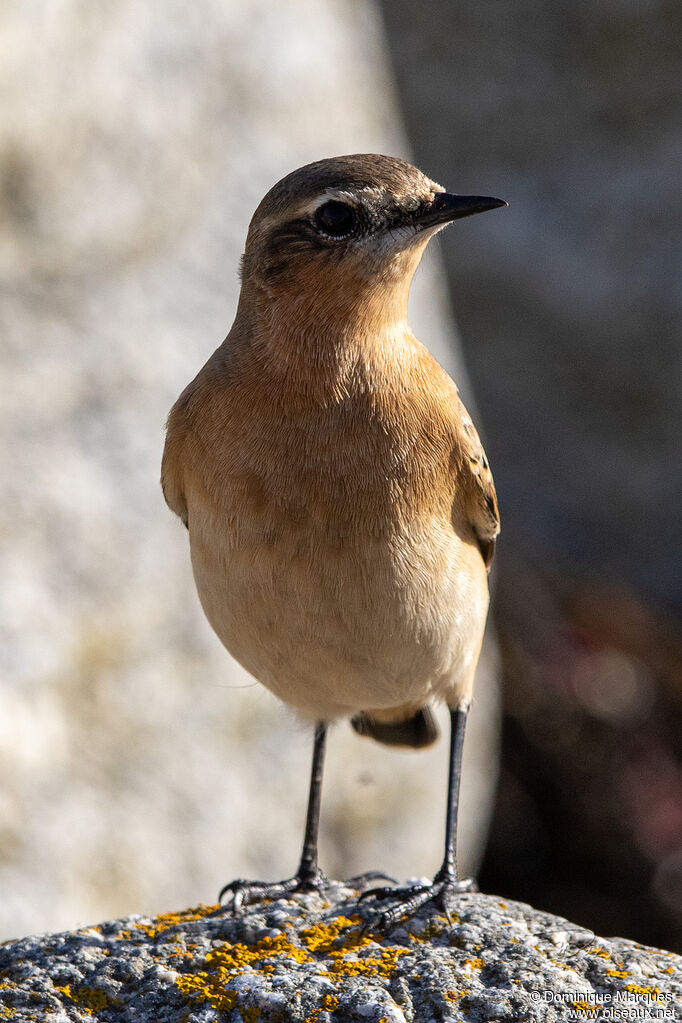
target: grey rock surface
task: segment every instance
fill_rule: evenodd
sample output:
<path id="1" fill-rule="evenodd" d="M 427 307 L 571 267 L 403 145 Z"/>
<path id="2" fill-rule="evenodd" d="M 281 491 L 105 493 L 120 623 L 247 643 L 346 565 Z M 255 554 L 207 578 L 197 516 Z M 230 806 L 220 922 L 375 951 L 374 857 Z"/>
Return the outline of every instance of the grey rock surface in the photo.
<path id="1" fill-rule="evenodd" d="M 357 902 L 357 893 L 338 883 L 325 896 L 307 895 L 251 907 L 236 918 L 229 909 L 206 906 L 153 918 L 135 916 L 68 933 L 35 937 L 5 944 L 0 950 L 0 1017 L 21 1023 L 83 1021 L 155 1023 L 288 1023 L 445 1023 L 487 1023 L 503 1020 L 550 1023 L 561 1020 L 678 1020 L 682 1011 L 682 957 L 621 939 L 601 939 L 561 918 L 492 896 L 471 893 L 457 898 L 450 921 L 432 909 L 400 923 L 386 934 L 377 931 L 377 903 Z"/>

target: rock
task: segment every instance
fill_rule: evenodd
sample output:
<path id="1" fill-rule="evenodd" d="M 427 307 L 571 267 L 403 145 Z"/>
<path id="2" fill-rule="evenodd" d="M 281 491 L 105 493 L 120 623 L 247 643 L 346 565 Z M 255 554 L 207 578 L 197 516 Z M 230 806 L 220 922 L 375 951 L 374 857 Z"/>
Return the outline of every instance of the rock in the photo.
<path id="1" fill-rule="evenodd" d="M 621 939 L 602 939 L 564 919 L 489 894 L 460 895 L 450 919 L 427 910 L 379 934 L 377 905 L 368 900 L 358 904 L 356 893 L 339 882 L 325 896 L 307 895 L 250 907 L 237 917 L 226 907 L 205 906 L 152 918 L 134 916 L 69 933 L 25 938 L 0 947 L 0 1018 L 16 1021 L 136 1021 L 140 1023 L 205 1023 L 222 1020 L 268 1023 L 295 1021 L 302 1023 L 383 1023 L 449 1021 L 537 1020 L 624 1019 L 675 1020 L 682 1011 L 682 957 Z"/>

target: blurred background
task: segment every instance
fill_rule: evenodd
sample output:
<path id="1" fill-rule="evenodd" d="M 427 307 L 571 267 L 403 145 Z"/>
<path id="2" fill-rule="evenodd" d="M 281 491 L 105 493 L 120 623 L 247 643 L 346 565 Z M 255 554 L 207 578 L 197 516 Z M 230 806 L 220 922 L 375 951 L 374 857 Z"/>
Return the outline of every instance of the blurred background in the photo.
<path id="1" fill-rule="evenodd" d="M 415 331 L 458 378 L 484 435 L 500 498 L 503 527 L 495 573 L 496 599 L 467 750 L 463 855 L 484 889 L 531 902 L 601 932 L 682 949 L 682 699 L 680 455 L 680 6 L 671 0 L 417 5 L 401 0 L 306 0 L 95 4 L 81 0 L 29 5 L 11 0 L 0 9 L 0 280 L 2 291 L 0 349 L 0 937 L 75 926 L 131 912 L 155 913 L 214 899 L 221 884 L 235 876 L 280 878 L 296 868 L 309 770 L 310 734 L 230 660 L 202 618 L 191 577 L 185 531 L 164 507 L 158 483 L 165 413 L 230 327 L 238 290 L 236 268 L 251 212 L 269 185 L 300 163 L 343 152 L 376 151 L 405 156 L 451 190 L 502 195 L 510 209 L 455 225 L 418 275 L 410 308 Z M 332 737 L 323 800 L 322 863 L 336 877 L 379 866 L 403 877 L 432 873 L 440 863 L 447 743 L 419 756 L 382 750 L 339 725 Z"/>

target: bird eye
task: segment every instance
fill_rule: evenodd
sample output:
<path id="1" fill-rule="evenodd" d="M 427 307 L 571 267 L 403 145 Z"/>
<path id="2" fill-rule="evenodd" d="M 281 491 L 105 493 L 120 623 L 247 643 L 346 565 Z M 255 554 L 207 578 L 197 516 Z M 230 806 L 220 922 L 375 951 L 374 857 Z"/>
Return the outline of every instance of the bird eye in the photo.
<path id="1" fill-rule="evenodd" d="M 336 201 L 330 201 L 321 206 L 316 212 L 315 221 L 319 229 L 331 237 L 339 238 L 349 234 L 355 224 L 355 214 L 352 208 L 344 203 Z"/>

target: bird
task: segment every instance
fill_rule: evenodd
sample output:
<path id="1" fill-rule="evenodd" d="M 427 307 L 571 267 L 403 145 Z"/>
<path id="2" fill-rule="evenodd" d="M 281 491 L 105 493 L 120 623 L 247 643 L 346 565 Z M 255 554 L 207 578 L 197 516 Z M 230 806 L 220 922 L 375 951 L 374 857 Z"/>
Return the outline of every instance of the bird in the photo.
<path id="1" fill-rule="evenodd" d="M 251 218 L 240 268 L 241 286 L 234 323 L 227 336 L 176 401 L 168 416 L 161 479 L 165 501 L 188 529 L 194 581 L 208 622 L 229 652 L 251 675 L 314 727 L 313 754 L 303 847 L 297 874 L 281 883 L 237 880 L 223 886 L 235 909 L 264 898 L 321 889 L 330 883 L 319 867 L 317 849 L 323 767 L 328 726 L 347 717 L 358 734 L 392 746 L 423 748 L 439 736 L 431 707 L 440 701 L 449 708 L 451 729 L 444 860 L 431 884 L 368 887 L 373 880 L 394 880 L 377 870 L 353 879 L 362 896 L 392 901 L 381 919 L 388 924 L 432 901 L 446 910 L 454 897 L 475 884 L 456 873 L 456 834 L 463 741 L 489 604 L 488 576 L 500 524 L 495 487 L 484 449 L 455 383 L 409 328 L 406 311 L 411 282 L 429 239 L 454 220 L 508 205 L 496 197 L 450 193 L 405 160 L 380 154 L 354 154 L 319 160 L 291 172 L 270 188 Z"/>

